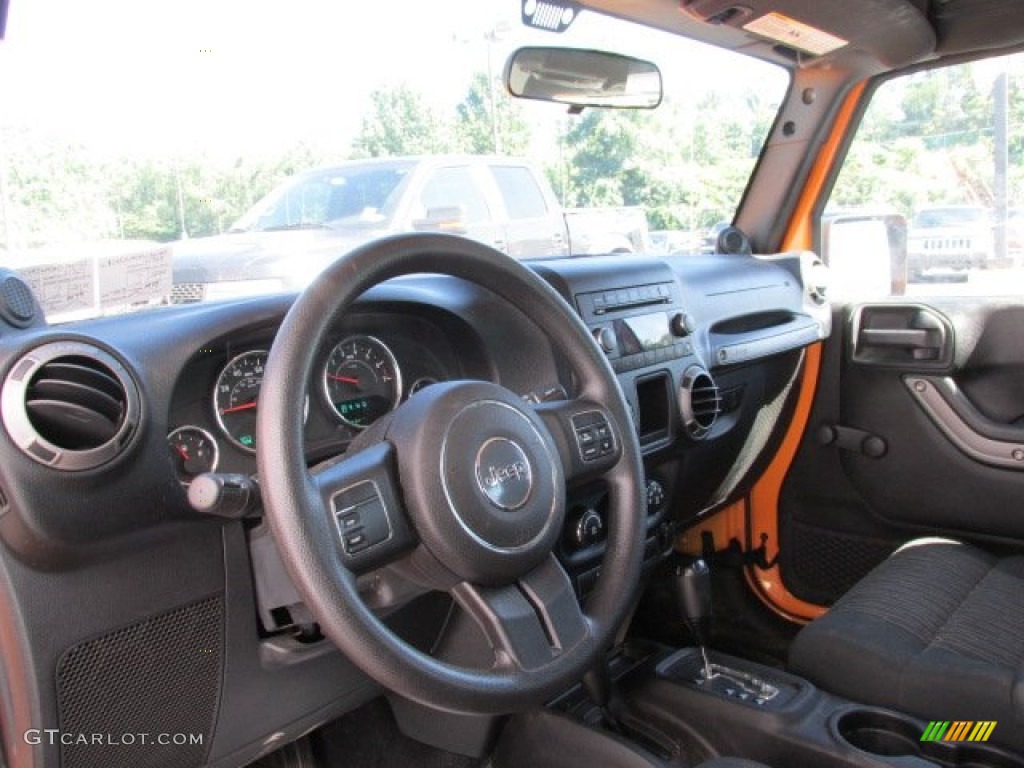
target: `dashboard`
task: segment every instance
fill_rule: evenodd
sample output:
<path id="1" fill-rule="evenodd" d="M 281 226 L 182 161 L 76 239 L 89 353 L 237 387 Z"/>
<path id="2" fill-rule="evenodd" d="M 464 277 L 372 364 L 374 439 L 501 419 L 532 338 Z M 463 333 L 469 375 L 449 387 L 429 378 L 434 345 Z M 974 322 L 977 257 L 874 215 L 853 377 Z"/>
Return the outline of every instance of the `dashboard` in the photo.
<path id="1" fill-rule="evenodd" d="M 320 635 L 285 571 L 257 507 L 242 520 L 198 513 L 189 503 L 188 488 L 203 473 L 252 477 L 257 471 L 255 421 L 265 358 L 294 297 L 282 295 L 176 307 L 55 327 L 37 323 L 0 327 L 0 459 L 0 626 L 15 628 L 0 639 L 5 670 L 17 670 L 20 695 L 0 702 L 0 722 L 27 727 L 73 727 L 85 732 L 165 730 L 145 717 L 159 701 L 190 698 L 189 721 L 174 726 L 207 735 L 194 764 L 239 764 L 379 694 L 379 689 Z M 780 440 L 805 347 L 829 335 L 831 317 L 816 257 L 797 252 L 769 257 L 711 256 L 585 258 L 537 262 L 530 267 L 571 305 L 604 353 L 627 401 L 643 454 L 648 518 L 645 560 L 648 570 L 671 551 L 677 533 L 743 493 Z M 578 378 L 532 318 L 476 285 L 453 277 L 415 276 L 382 283 L 362 296 L 345 316 L 333 319 L 305 396 L 304 450 L 310 467 L 343 453 L 358 435 L 395 407 L 438 382 L 472 379 L 497 383 L 532 403 L 574 397 L 580 389 Z M 586 479 L 565 489 L 568 515 L 556 552 L 582 599 L 600 574 L 608 489 Z M 452 606 L 386 569 L 359 577 L 367 601 L 393 629 L 425 648 L 437 643 Z M 60 764 L 61 744 L 32 746 L 38 765 Z M 602 450 L 600 433 L 579 434 L 581 450 Z M 163 666 L 155 679 L 144 666 L 155 657 Z M 116 670 L 103 663 L 114 655 L 124 661 Z"/>

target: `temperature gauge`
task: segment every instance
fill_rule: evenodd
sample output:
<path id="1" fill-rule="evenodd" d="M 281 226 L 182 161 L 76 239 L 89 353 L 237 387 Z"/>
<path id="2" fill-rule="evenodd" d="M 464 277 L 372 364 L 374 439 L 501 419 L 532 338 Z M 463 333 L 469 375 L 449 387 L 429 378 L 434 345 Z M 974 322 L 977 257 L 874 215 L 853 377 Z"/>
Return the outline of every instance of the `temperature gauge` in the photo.
<path id="1" fill-rule="evenodd" d="M 179 480 L 186 485 L 197 476 L 203 473 L 215 471 L 219 457 L 218 447 L 215 439 L 203 429 L 192 426 L 182 426 L 168 433 L 167 439 L 172 461 Z"/>

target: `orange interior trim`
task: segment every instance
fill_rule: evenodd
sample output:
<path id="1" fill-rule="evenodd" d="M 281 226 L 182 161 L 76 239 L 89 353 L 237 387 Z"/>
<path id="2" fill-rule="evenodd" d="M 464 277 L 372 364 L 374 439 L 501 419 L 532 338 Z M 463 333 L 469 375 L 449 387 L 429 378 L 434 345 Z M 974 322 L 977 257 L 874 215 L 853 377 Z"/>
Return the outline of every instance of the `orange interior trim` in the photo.
<path id="1" fill-rule="evenodd" d="M 707 531 L 712 534 L 715 542 L 726 543 L 735 538 L 741 542 L 745 542 L 747 505 L 744 498 L 716 512 L 712 517 L 698 525 L 688 529 L 680 534 L 675 543 L 675 550 L 686 555 L 700 556 L 703 550 L 702 545 L 702 534 Z"/>
<path id="2" fill-rule="evenodd" d="M 782 243 L 782 251 L 807 250 L 813 248 L 815 227 L 814 216 L 815 208 L 821 196 L 836 159 L 852 125 L 867 84 L 861 83 L 852 89 L 845 99 L 836 118 L 831 134 L 822 147 L 808 177 L 807 182 L 800 196 L 788 229 Z"/>
<path id="3" fill-rule="evenodd" d="M 766 554 L 769 560 L 776 556 L 778 549 L 779 514 L 778 505 L 782 486 L 794 459 L 808 422 L 817 386 L 821 363 L 822 343 L 807 348 L 795 411 L 780 448 L 767 469 L 751 491 L 749 502 L 752 541 L 760 541 L 761 534 L 768 534 Z M 784 250 L 808 250 L 813 246 L 815 226 L 814 213 L 842 145 L 850 130 L 867 84 L 861 83 L 848 94 L 841 108 L 829 137 L 819 153 L 797 205 L 782 245 Z M 806 622 L 824 613 L 827 608 L 798 599 L 785 587 L 778 566 L 768 570 L 748 569 L 747 578 L 754 591 L 772 610 L 791 621 Z"/>
<path id="4" fill-rule="evenodd" d="M 778 554 L 778 503 L 783 483 L 795 457 L 809 419 L 820 371 L 822 344 L 818 342 L 806 350 L 803 373 L 792 420 L 778 451 L 750 493 L 750 518 L 752 530 L 751 540 L 760 542 L 762 533 L 767 534 L 766 555 L 769 561 Z M 805 622 L 824 613 L 826 608 L 802 600 L 791 594 L 782 582 L 779 566 L 766 570 L 748 568 L 747 577 L 756 594 L 773 610 L 791 621 Z"/>

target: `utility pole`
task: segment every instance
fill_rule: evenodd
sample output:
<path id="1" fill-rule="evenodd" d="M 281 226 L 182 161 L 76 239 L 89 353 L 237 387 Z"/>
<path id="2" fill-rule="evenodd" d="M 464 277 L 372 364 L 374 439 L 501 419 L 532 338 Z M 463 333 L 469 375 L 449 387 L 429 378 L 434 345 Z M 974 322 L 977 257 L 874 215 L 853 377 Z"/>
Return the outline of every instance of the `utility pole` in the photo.
<path id="1" fill-rule="evenodd" d="M 186 226 L 186 222 L 182 181 L 181 176 L 180 164 L 175 158 L 174 166 L 177 191 L 177 195 L 178 209 L 181 233 L 179 239 L 188 239 L 189 235 Z"/>
<path id="2" fill-rule="evenodd" d="M 493 45 L 503 38 L 508 28 L 500 23 L 485 32 L 484 37 L 486 42 L 487 62 L 488 93 L 490 113 L 490 119 L 492 134 L 492 145 L 494 154 L 498 155 L 502 154 L 502 144 L 497 109 L 498 99 L 495 87 L 495 77 L 493 69 Z"/>
<path id="3" fill-rule="evenodd" d="M 993 103 L 994 182 L 993 186 L 994 230 L 994 257 L 996 265 L 1003 266 L 1007 264 L 1007 238 L 1006 234 L 1007 212 L 1008 125 L 1008 74 L 1004 71 L 995 78 L 993 89 Z"/>

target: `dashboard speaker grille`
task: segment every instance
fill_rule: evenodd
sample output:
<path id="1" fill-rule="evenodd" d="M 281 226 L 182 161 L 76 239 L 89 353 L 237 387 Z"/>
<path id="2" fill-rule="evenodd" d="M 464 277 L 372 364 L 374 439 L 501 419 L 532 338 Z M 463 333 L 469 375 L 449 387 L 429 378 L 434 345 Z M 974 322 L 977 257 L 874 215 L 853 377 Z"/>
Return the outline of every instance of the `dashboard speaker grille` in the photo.
<path id="1" fill-rule="evenodd" d="M 19 447 L 35 460 L 61 469 L 78 470 L 93 468 L 111 459 L 121 451 L 136 429 L 140 408 L 138 393 L 133 380 L 122 365 L 108 353 L 94 346 L 78 342 L 57 342 L 37 348 L 16 363 L 4 384 L 0 408 L 6 428 Z"/>
<path id="2" fill-rule="evenodd" d="M 223 647 L 223 600 L 219 594 L 71 647 L 61 658 L 56 668 L 61 732 L 67 734 L 103 734 L 102 743 L 63 744 L 61 765 L 65 768 L 191 768 L 204 764 L 211 746 L 219 696 Z"/>
<path id="3" fill-rule="evenodd" d="M 9 275 L 0 280 L 0 314 L 12 324 L 18 327 L 28 327 L 36 318 L 37 306 L 30 287 L 23 279 L 14 275 Z"/>

